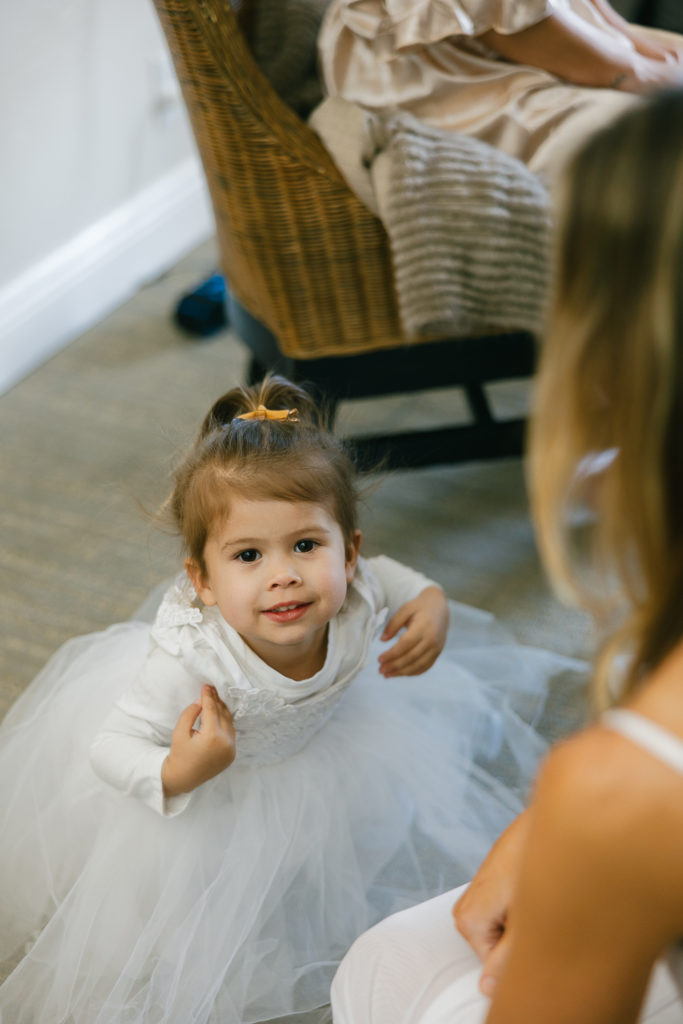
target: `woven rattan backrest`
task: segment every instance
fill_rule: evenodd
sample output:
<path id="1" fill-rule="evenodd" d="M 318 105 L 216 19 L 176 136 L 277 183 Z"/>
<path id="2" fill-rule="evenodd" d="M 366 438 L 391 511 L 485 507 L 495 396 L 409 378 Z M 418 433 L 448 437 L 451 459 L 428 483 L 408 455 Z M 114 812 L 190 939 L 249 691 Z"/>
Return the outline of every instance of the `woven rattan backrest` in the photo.
<path id="1" fill-rule="evenodd" d="M 211 194 L 223 268 L 235 297 L 276 335 L 284 355 L 301 358 L 356 352 L 397 345 L 403 341 L 392 277 L 388 238 L 381 224 L 350 191 L 316 134 L 281 101 L 256 65 L 228 0 L 154 0 L 179 78 Z"/>

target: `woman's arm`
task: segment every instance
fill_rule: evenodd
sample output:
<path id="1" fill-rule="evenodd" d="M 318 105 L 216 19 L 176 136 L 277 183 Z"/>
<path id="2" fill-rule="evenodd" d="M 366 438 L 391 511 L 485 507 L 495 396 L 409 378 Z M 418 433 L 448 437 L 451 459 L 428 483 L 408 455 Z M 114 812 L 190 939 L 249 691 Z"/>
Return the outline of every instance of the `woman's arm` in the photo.
<path id="1" fill-rule="evenodd" d="M 610 88 L 633 93 L 644 93 L 653 89 L 682 83 L 681 70 L 678 64 L 650 58 L 621 45 L 607 33 L 603 35 L 593 31 L 585 22 L 570 11 L 562 12 L 557 11 L 521 32 L 506 35 L 490 30 L 479 37 L 487 46 L 509 61 L 543 69 L 572 84 L 589 87 Z"/>
<path id="2" fill-rule="evenodd" d="M 680 867 L 683 845 L 682 781 L 673 773 L 620 737 L 598 728 L 569 741 L 551 755 L 540 777 L 517 887 L 512 901 L 506 933 L 507 955 L 486 1024 L 512 1024 L 522 1020 L 565 1024 L 635 1024 L 654 961 L 683 928 L 683 884 Z"/>

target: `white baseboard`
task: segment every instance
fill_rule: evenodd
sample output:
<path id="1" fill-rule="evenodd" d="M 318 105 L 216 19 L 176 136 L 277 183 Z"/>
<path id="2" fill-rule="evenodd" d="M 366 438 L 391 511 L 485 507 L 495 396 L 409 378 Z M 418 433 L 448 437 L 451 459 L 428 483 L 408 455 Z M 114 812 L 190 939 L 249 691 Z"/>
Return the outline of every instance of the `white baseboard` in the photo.
<path id="1" fill-rule="evenodd" d="M 78 335 L 93 325 L 128 298 L 143 284 L 169 268 L 192 248 L 211 236 L 215 228 L 206 186 L 199 162 L 192 157 L 175 170 L 96 223 L 0 290 L 0 393 L 5 391 Z"/>

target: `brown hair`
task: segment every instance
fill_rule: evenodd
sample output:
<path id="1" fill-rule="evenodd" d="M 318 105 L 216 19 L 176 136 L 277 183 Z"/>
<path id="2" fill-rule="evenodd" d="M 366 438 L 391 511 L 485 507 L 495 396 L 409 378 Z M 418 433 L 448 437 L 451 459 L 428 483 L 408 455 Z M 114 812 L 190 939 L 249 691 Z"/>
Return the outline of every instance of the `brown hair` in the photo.
<path id="1" fill-rule="evenodd" d="M 560 593 L 602 615 L 613 614 L 615 593 L 621 601 L 620 623 L 605 649 L 598 673 L 603 705 L 610 700 L 605 685 L 612 657 L 623 650 L 633 659 L 625 690 L 630 690 L 673 649 L 683 632 L 683 93 L 676 89 L 644 102 L 591 139 L 575 157 L 564 182 L 563 215 L 559 234 L 556 293 L 540 365 L 530 443 L 531 492 L 540 548 L 547 568 Z M 617 449 L 617 456 L 599 481 L 594 520 L 589 529 L 585 560 L 578 559 L 571 524 L 572 505 L 580 499 L 582 459 L 610 448 Z"/>
<path id="2" fill-rule="evenodd" d="M 340 526 L 346 544 L 351 545 L 357 526 L 357 486 L 354 466 L 342 443 L 327 429 L 325 416 L 305 390 L 276 375 L 271 375 L 255 387 L 235 387 L 217 400 L 206 415 L 196 439 L 174 474 L 174 487 L 163 508 L 184 540 L 186 553 L 205 574 L 204 549 L 212 525 L 229 514 L 231 498 L 235 496 L 293 502 L 308 502 L 325 506 Z M 297 410 L 296 415 L 283 419 L 240 419 L 240 415 L 256 410 L 260 405 L 272 410 Z"/>

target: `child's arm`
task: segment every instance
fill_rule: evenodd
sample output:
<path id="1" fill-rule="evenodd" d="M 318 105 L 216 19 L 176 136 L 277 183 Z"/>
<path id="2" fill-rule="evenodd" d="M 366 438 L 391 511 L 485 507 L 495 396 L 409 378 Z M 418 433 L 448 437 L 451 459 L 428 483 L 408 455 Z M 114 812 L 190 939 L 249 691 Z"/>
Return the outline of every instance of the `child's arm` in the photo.
<path id="1" fill-rule="evenodd" d="M 165 791 L 162 782 L 162 770 L 174 745 L 174 765 L 186 764 L 186 758 L 178 754 L 184 745 L 179 736 L 184 728 L 188 745 L 197 741 L 187 735 L 202 708 L 195 703 L 199 698 L 203 705 L 202 681 L 213 677 L 210 658 L 201 656 L 191 668 L 183 660 L 158 647 L 153 647 L 136 680 L 110 710 L 90 747 L 90 760 L 96 774 L 114 788 L 141 801 L 162 815 L 176 815 L 184 809 L 190 798 L 187 792 L 179 790 L 177 796 Z M 192 749 L 193 758 L 212 747 L 202 721 L 197 750 Z M 193 722 L 185 727 L 191 713 Z M 176 780 L 170 777 L 171 789 Z M 222 721 L 221 731 L 227 727 Z"/>
<path id="2" fill-rule="evenodd" d="M 203 685 L 201 698 L 189 706 L 181 713 L 173 733 L 170 750 L 163 763 L 161 773 L 164 795 L 167 798 L 190 792 L 231 765 L 235 757 L 235 732 L 230 711 L 211 685 Z M 200 728 L 194 729 L 195 723 L 200 713 L 202 717 Z"/>
<path id="3" fill-rule="evenodd" d="M 443 648 L 448 631 L 449 615 L 447 600 L 441 588 L 433 581 L 424 575 L 386 556 L 375 556 L 367 562 L 374 575 L 382 594 L 382 599 L 389 608 L 390 619 L 381 638 L 386 641 L 395 636 L 402 629 L 406 630 L 396 643 L 380 656 L 380 671 L 384 676 L 413 675 L 426 671 L 434 662 Z"/>
<path id="4" fill-rule="evenodd" d="M 448 631 L 449 615 L 447 600 L 442 590 L 434 585 L 426 588 L 414 599 L 403 604 L 391 618 L 382 635 L 382 640 L 388 641 L 403 629 L 403 633 L 396 643 L 379 657 L 380 671 L 384 677 L 421 674 L 433 664 L 443 648 Z"/>

